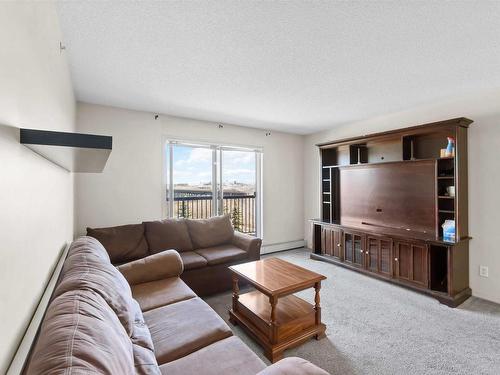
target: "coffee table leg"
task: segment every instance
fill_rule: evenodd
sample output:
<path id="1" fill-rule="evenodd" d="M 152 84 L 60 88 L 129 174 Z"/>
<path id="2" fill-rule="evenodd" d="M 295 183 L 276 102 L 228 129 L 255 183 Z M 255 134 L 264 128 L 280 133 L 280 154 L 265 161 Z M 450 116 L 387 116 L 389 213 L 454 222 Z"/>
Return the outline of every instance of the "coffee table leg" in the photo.
<path id="1" fill-rule="evenodd" d="M 277 342 L 277 334 L 276 329 L 277 331 L 276 318 L 276 312 L 277 298 L 274 296 L 269 296 L 269 301 L 271 305 L 271 314 L 270 318 L 271 330 L 271 343 L 274 344 Z"/>
<path id="2" fill-rule="evenodd" d="M 317 327 L 321 322 L 321 313 L 320 300 L 320 296 L 321 282 L 316 282 L 315 285 L 315 323 Z M 315 338 L 318 340 L 326 336 L 324 332 L 323 330 L 323 332 L 316 335 Z"/>
<path id="3" fill-rule="evenodd" d="M 278 340 L 277 333 L 277 323 L 276 318 L 278 298 L 274 296 L 270 296 L 269 301 L 271 305 L 270 326 L 270 333 L 271 331 L 270 339 L 271 347 L 267 348 L 265 352 L 267 358 L 273 363 L 283 358 L 283 350 L 277 351 L 273 350 L 272 345 L 277 344 Z"/>
<path id="4" fill-rule="evenodd" d="M 239 295 L 239 288 L 237 275 L 233 274 L 232 277 L 233 296 L 232 301 L 232 308 L 233 312 L 236 312 L 237 310 Z M 230 315 L 229 321 L 234 325 L 238 324 L 237 323 L 235 319 L 234 320 L 231 314 Z"/>

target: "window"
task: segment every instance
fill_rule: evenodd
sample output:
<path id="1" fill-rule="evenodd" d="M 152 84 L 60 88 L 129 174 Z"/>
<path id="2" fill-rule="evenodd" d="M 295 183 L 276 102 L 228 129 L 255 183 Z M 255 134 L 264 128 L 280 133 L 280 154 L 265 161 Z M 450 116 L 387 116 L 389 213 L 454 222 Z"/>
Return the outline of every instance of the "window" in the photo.
<path id="1" fill-rule="evenodd" d="M 262 154 L 260 150 L 210 144 L 197 144 L 169 140 L 165 144 L 165 216 L 173 218 L 206 218 L 217 215 L 229 214 L 234 227 L 238 231 L 262 237 L 261 227 L 262 223 L 261 216 L 261 174 Z"/>

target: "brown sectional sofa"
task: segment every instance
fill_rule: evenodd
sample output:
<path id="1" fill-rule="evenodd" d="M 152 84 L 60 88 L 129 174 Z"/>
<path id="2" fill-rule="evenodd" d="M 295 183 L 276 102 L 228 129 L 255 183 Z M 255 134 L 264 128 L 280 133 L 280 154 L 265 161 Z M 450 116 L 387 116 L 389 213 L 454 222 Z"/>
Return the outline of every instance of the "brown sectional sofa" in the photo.
<path id="1" fill-rule="evenodd" d="M 66 259 L 57 285 L 41 326 L 39 334 L 24 372 L 26 374 L 166 374 L 199 375 L 246 374 L 277 375 L 312 374 L 323 375 L 327 373 L 306 361 L 299 358 L 288 358 L 268 367 L 238 338 L 233 335 L 231 330 L 225 322 L 179 278 L 183 271 L 182 257 L 175 250 L 167 250 L 116 267 L 112 265 L 106 249 L 93 237 L 82 237 L 73 242 Z"/>
<path id="2" fill-rule="evenodd" d="M 108 252 L 112 263 L 116 265 L 139 259 L 170 249 L 178 250 L 184 265 L 184 272 L 181 277 L 198 295 L 205 296 L 231 289 L 231 276 L 228 266 L 260 259 L 261 239 L 234 231 L 229 216 L 225 215 L 202 220 L 184 219 L 172 219 L 106 228 L 87 228 L 87 235 L 98 239 Z"/>

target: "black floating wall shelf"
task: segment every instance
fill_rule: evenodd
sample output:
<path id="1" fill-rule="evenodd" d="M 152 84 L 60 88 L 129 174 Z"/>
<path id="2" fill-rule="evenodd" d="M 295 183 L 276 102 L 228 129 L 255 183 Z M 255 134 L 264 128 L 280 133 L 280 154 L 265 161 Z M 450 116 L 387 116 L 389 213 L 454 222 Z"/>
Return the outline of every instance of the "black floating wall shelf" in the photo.
<path id="1" fill-rule="evenodd" d="M 97 173 L 102 172 L 105 166 L 112 149 L 112 137 L 108 136 L 76 133 L 50 131 L 20 128 L 20 142 L 40 155 L 59 166 L 71 172 L 90 173 Z"/>

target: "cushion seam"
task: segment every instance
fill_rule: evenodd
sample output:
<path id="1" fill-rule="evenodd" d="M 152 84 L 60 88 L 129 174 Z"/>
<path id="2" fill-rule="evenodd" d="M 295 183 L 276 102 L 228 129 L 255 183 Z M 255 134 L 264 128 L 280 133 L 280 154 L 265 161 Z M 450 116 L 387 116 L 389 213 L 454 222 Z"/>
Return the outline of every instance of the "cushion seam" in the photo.
<path id="1" fill-rule="evenodd" d="M 177 303 L 189 300 L 197 297 L 198 296 L 194 295 L 186 298 L 184 298 L 172 301 L 172 302 L 153 307 L 149 309 L 142 310 L 143 313 L 147 312 L 160 308 L 171 305 Z"/>
<path id="2" fill-rule="evenodd" d="M 74 313 L 77 313 L 77 319 L 73 333 L 72 338 L 69 344 L 71 344 L 71 350 L 68 356 L 68 358 L 70 362 L 68 368 L 70 374 L 72 371 L 72 357 L 73 351 L 74 345 L 73 347 L 75 336 L 76 336 L 76 332 L 78 328 L 80 316 L 78 313 L 79 311 L 79 301 L 80 295 L 79 291 L 76 292 L 75 301 L 75 306 Z M 88 275 L 89 271 L 88 263 L 86 254 L 82 254 L 83 259 L 86 269 L 85 274 L 81 277 L 85 279 Z"/>
<path id="3" fill-rule="evenodd" d="M 76 292 L 75 296 L 74 305 L 74 312 L 76 315 L 76 321 L 75 325 L 71 339 L 68 343 L 67 355 L 69 363 L 67 368 L 65 372 L 71 374 L 72 372 L 72 366 L 73 362 L 72 359 L 74 346 L 74 342 L 77 330 L 78 330 L 79 326 L 80 315 L 79 312 L 79 301 L 80 293 Z"/>

